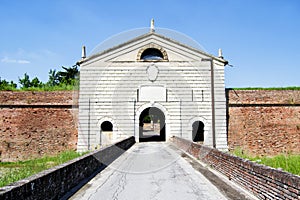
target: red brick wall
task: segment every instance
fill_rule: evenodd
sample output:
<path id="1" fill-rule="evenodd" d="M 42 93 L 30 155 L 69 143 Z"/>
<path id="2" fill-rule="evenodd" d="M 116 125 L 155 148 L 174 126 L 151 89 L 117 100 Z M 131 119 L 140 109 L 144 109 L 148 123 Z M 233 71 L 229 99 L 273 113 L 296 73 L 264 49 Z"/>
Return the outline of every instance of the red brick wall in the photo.
<path id="1" fill-rule="evenodd" d="M 278 91 L 274 90 L 270 91 L 266 90 L 243 90 L 245 91 L 237 90 L 228 90 L 229 107 L 228 112 L 229 116 L 228 125 L 228 143 L 230 150 L 238 147 L 242 148 L 246 153 L 254 155 L 273 155 L 291 152 L 300 154 L 300 91 L 284 90 Z"/>
<path id="2" fill-rule="evenodd" d="M 23 160 L 42 156 L 43 155 L 52 155 L 68 149 L 76 149 L 77 139 L 77 108 L 72 108 L 73 102 L 73 92 L 67 92 L 0 92 L 0 161 L 10 161 Z"/>

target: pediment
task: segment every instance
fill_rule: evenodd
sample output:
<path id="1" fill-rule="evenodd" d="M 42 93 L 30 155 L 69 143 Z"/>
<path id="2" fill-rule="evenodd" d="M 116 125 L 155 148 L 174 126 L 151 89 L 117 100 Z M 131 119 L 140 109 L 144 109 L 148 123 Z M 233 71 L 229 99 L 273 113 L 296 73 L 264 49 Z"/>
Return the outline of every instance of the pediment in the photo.
<path id="1" fill-rule="evenodd" d="M 78 62 L 79 65 L 88 65 L 88 63 L 101 62 L 145 62 L 149 61 L 154 62 L 173 62 L 196 61 L 200 61 L 203 59 L 211 58 L 220 62 L 224 63 L 228 62 L 223 59 L 216 57 L 205 52 L 188 46 L 180 43 L 171 39 L 155 33 L 146 34 L 119 45 L 98 53 L 88 57 Z M 158 49 L 161 53 L 162 59 L 156 60 L 143 60 L 141 57 L 143 52 L 149 48 Z"/>

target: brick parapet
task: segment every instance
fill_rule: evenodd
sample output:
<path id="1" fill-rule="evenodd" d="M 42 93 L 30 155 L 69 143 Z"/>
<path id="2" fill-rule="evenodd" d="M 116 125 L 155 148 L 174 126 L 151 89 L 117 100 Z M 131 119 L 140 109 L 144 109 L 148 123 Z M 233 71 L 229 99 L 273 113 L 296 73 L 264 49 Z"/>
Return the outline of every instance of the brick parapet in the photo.
<path id="1" fill-rule="evenodd" d="M 85 182 L 98 172 L 102 170 L 128 149 L 135 143 L 134 137 L 131 137 L 104 148 L 90 153 L 60 165 L 44 171 L 37 174 L 4 187 L 0 188 L 0 199 L 3 200 L 24 199 L 28 200 L 61 199 L 67 199 L 71 194 L 71 189 Z"/>
<path id="2" fill-rule="evenodd" d="M 220 151 L 216 149 L 214 149 L 197 144 L 191 142 L 177 137 L 173 137 L 170 141 L 175 144 L 178 148 L 182 149 L 196 158 L 209 165 L 214 169 L 218 171 L 224 175 L 230 180 L 240 185 L 247 190 L 251 192 L 260 199 L 294 199 L 296 200 L 300 198 L 300 177 L 289 173 L 252 162 Z"/>
<path id="3" fill-rule="evenodd" d="M 39 92 L 33 91 L 1 91 L 0 94 L 0 105 L 77 105 L 78 101 L 78 91 L 46 91 L 48 92 L 43 91 Z"/>
<path id="4" fill-rule="evenodd" d="M 227 89 L 227 95 L 228 103 L 231 104 L 292 104 L 300 104 L 300 90 L 237 90 Z"/>

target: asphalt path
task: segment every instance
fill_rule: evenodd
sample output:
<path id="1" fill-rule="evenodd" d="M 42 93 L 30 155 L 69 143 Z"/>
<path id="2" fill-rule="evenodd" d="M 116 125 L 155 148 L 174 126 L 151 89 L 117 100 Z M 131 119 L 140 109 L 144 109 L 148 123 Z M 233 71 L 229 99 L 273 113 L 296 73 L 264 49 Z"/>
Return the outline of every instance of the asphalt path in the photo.
<path id="1" fill-rule="evenodd" d="M 178 199 L 183 200 L 203 199 L 208 200 L 227 199 L 221 192 L 198 171 L 197 171 L 177 152 L 166 143 L 147 142 L 149 143 L 138 143 L 136 144 L 108 167 L 97 175 L 72 196 L 70 199 L 107 200 L 130 200 L 134 199 L 137 200 L 141 199 L 150 200 L 158 199 L 164 200 L 169 199 L 174 200 Z"/>

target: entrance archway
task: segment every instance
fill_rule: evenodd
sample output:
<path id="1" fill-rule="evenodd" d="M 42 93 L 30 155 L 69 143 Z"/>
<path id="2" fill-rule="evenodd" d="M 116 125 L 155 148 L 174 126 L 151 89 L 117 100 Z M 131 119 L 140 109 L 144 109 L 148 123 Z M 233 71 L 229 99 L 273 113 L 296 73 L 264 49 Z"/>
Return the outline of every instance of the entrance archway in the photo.
<path id="1" fill-rule="evenodd" d="M 139 119 L 139 140 L 140 142 L 159 141 L 166 141 L 165 119 L 165 115 L 164 114 L 161 110 L 155 107 L 148 107 L 141 112 Z"/>

